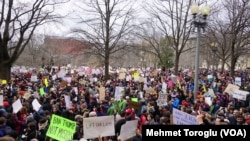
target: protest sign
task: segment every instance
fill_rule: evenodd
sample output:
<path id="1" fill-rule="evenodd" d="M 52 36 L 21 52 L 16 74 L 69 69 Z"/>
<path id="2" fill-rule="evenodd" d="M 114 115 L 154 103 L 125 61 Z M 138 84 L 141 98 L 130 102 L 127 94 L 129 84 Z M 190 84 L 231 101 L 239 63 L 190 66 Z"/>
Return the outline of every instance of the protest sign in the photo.
<path id="1" fill-rule="evenodd" d="M 209 105 L 210 107 L 212 104 L 212 98 L 210 97 L 205 97 L 205 103 Z"/>
<path id="2" fill-rule="evenodd" d="M 49 82 L 47 78 L 45 78 L 44 81 L 45 86 L 48 87 L 49 86 Z"/>
<path id="3" fill-rule="evenodd" d="M 2 85 L 3 85 L 7 84 L 7 80 L 2 80 Z"/>
<path id="4" fill-rule="evenodd" d="M 146 93 L 151 94 L 153 94 L 154 90 L 155 89 L 151 87 L 149 88 L 145 88 Z"/>
<path id="5" fill-rule="evenodd" d="M 115 90 L 115 98 L 116 100 L 120 100 L 121 98 L 122 95 L 123 97 L 124 91 L 124 87 L 116 87 Z"/>
<path id="6" fill-rule="evenodd" d="M 181 111 L 175 108 L 173 108 L 173 124 L 178 125 L 198 125 L 198 123 L 195 116 L 189 114 Z"/>
<path id="7" fill-rule="evenodd" d="M 167 94 L 165 93 L 160 93 L 158 98 L 157 101 L 157 105 L 159 106 L 163 106 L 167 105 Z"/>
<path id="8" fill-rule="evenodd" d="M 151 74 L 152 77 L 154 77 L 158 75 L 158 70 L 154 70 Z"/>
<path id="9" fill-rule="evenodd" d="M 36 75 L 32 75 L 31 78 L 31 82 L 37 82 L 38 80 Z"/>
<path id="10" fill-rule="evenodd" d="M 78 89 L 78 87 L 73 87 L 73 89 L 76 95 L 78 95 L 79 94 Z"/>
<path id="11" fill-rule="evenodd" d="M 13 112 L 13 113 L 17 113 L 22 107 L 22 104 L 19 98 L 18 100 L 17 100 L 12 104 Z"/>
<path id="12" fill-rule="evenodd" d="M 40 94 L 42 97 L 45 93 L 45 92 L 43 87 L 39 89 Z"/>
<path id="13" fill-rule="evenodd" d="M 175 75 L 171 75 L 171 78 L 172 82 L 176 84 L 177 82 L 177 77 Z"/>
<path id="14" fill-rule="evenodd" d="M 50 137 L 59 141 L 68 141 L 73 139 L 73 136 L 76 130 L 76 122 L 70 120 L 53 114 L 52 117 L 50 124 L 50 125 L 46 134 L 46 136 Z"/>
<path id="15" fill-rule="evenodd" d="M 26 91 L 23 96 L 24 99 L 28 100 L 31 95 L 29 91 Z"/>
<path id="16" fill-rule="evenodd" d="M 209 95 L 213 97 L 215 96 L 214 91 L 213 89 L 209 88 L 208 91 Z"/>
<path id="17" fill-rule="evenodd" d="M 100 93 L 99 97 L 99 100 L 105 100 L 105 87 L 100 87 L 99 90 L 99 95 Z"/>
<path id="18" fill-rule="evenodd" d="M 126 81 L 130 81 L 132 79 L 131 75 L 127 75 L 126 77 Z"/>
<path id="19" fill-rule="evenodd" d="M 139 82 L 143 83 L 144 81 L 145 83 L 145 78 L 143 77 L 139 77 Z"/>
<path id="20" fill-rule="evenodd" d="M 126 75 L 126 73 L 122 72 L 123 73 L 119 73 L 119 75 L 118 79 L 122 80 L 125 79 Z"/>
<path id="21" fill-rule="evenodd" d="M 233 98 L 240 99 L 240 100 L 244 100 L 245 101 L 247 96 L 249 93 L 250 92 L 239 90 L 234 90 L 233 93 Z"/>
<path id="22" fill-rule="evenodd" d="M 131 98 L 131 101 L 136 102 L 138 102 L 138 98 Z"/>
<path id="23" fill-rule="evenodd" d="M 87 83 L 86 80 L 79 80 L 79 82 L 81 85 L 85 85 Z"/>
<path id="24" fill-rule="evenodd" d="M 136 135 L 136 131 L 138 122 L 138 120 L 134 120 L 130 121 L 126 121 L 126 123 L 122 125 L 120 132 L 120 136 L 122 141 L 124 141 L 130 138 L 135 136 Z"/>
<path id="25" fill-rule="evenodd" d="M 163 82 L 162 83 L 162 92 L 165 93 L 167 92 L 167 83 Z"/>
<path id="26" fill-rule="evenodd" d="M 52 80 L 56 80 L 57 79 L 57 75 L 53 75 L 52 78 Z"/>
<path id="27" fill-rule="evenodd" d="M 232 84 L 228 84 L 228 85 L 225 90 L 225 92 L 226 92 L 231 95 L 232 95 L 234 90 L 238 90 L 239 88 L 240 87 Z"/>
<path id="28" fill-rule="evenodd" d="M 104 137 L 107 136 L 113 136 L 115 135 L 114 122 L 114 116 L 100 116 L 102 117 L 97 117 L 85 118 L 83 119 L 84 137 L 86 139 L 96 138 L 100 136 Z"/>
<path id="29" fill-rule="evenodd" d="M 235 77 L 235 85 L 241 86 L 241 78 L 239 77 Z"/>
<path id="30" fill-rule="evenodd" d="M 71 105 L 71 103 L 70 96 L 65 95 L 64 97 L 65 103 L 66 108 L 68 109 L 72 108 Z"/>
<path id="31" fill-rule="evenodd" d="M 38 103 L 37 99 L 34 99 L 32 102 L 33 109 L 36 111 L 40 111 L 39 110 L 41 106 L 39 102 Z"/>

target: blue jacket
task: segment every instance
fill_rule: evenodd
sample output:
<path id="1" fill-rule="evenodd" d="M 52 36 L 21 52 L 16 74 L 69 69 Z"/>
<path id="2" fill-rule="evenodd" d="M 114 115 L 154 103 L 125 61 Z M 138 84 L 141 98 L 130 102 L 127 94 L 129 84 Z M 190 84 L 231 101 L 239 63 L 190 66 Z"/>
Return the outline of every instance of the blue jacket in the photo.
<path id="1" fill-rule="evenodd" d="M 172 104 L 173 108 L 177 108 L 178 109 L 179 108 L 180 100 L 177 98 L 176 97 Z"/>

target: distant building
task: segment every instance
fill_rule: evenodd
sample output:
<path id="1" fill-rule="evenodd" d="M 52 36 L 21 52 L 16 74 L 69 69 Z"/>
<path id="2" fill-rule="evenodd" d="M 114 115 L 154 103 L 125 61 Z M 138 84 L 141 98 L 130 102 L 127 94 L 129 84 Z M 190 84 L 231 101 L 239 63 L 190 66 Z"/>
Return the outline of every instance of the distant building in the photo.
<path id="1" fill-rule="evenodd" d="M 46 58 L 48 58 L 50 62 L 50 63 L 54 63 L 55 65 L 59 65 L 70 64 L 74 66 L 85 65 L 90 65 L 90 63 L 97 62 L 96 57 L 92 57 L 90 52 L 91 46 L 91 44 L 81 39 L 72 38 L 68 38 L 51 36 L 46 36 L 44 40 L 44 44 L 43 46 L 46 51 Z"/>

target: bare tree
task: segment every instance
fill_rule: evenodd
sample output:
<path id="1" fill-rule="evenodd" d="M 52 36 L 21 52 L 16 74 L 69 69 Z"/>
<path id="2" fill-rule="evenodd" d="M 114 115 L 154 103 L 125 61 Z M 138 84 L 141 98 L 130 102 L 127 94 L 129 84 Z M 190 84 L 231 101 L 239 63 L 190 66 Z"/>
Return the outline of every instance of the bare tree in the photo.
<path id="1" fill-rule="evenodd" d="M 147 4 L 143 7 L 146 7 L 147 12 L 149 12 L 153 19 L 156 19 L 156 28 L 160 29 L 160 31 L 164 33 L 166 38 L 167 38 L 172 45 L 173 46 L 171 46 L 174 51 L 175 55 L 175 65 L 174 67 L 175 73 L 178 73 L 179 65 L 179 59 L 181 54 L 186 51 L 185 46 L 189 38 L 191 30 L 190 22 L 189 17 L 189 13 L 190 7 L 192 3 L 192 0 L 167 0 L 161 1 L 157 0 L 152 3 L 154 4 L 146 3 Z"/>
<path id="2" fill-rule="evenodd" d="M 147 23 L 142 24 L 137 27 L 137 30 L 135 34 L 145 42 L 147 43 L 143 44 L 143 42 L 141 46 L 139 46 L 141 51 L 142 50 L 146 52 L 150 53 L 158 57 L 160 63 L 163 64 L 164 64 L 163 54 L 162 52 L 168 48 L 170 48 L 171 44 L 171 43 L 166 44 L 162 44 L 163 38 L 164 38 L 162 34 L 161 36 L 161 33 L 156 30 L 158 29 L 154 26 L 154 22 L 150 21 L 145 22 Z"/>
<path id="3" fill-rule="evenodd" d="M 92 53 L 102 57 L 104 61 L 105 71 L 105 80 L 109 79 L 109 63 L 110 55 L 129 46 L 126 44 L 120 44 L 120 41 L 129 40 L 129 34 L 133 28 L 132 24 L 133 14 L 133 1 L 129 0 L 89 0 L 77 5 L 85 5 L 82 7 L 80 7 L 81 13 L 78 18 L 82 21 L 80 23 L 84 26 L 86 25 L 87 28 L 80 28 L 72 30 L 83 38 L 87 39 L 93 46 Z"/>
<path id="4" fill-rule="evenodd" d="M 63 3 L 67 1 L 57 0 L 58 1 L 50 0 L 33 0 L 32 2 L 28 1 L 8 0 L 1 0 L 0 23 L 0 67 L 1 69 L 0 74 L 0 78 L 10 80 L 10 69 L 12 65 L 19 57 L 30 40 L 33 34 L 39 25 L 41 25 L 49 21 L 56 21 L 60 16 L 54 14 L 55 6 Z M 13 46 L 10 46 L 10 42 L 11 44 Z"/>
<path id="5" fill-rule="evenodd" d="M 249 51 L 250 25 L 250 14 L 249 16 L 250 8 L 250 1 L 248 0 L 227 0 L 223 3 L 225 6 L 229 23 L 228 29 L 229 33 L 232 36 L 229 38 L 230 43 L 231 57 L 230 68 L 230 72 L 231 76 L 234 76 L 234 72 L 236 64 L 237 61 L 240 56 L 245 55 L 250 53 Z"/>
<path id="6" fill-rule="evenodd" d="M 18 59 L 14 64 L 17 65 L 27 65 L 32 67 L 36 67 L 42 64 L 39 64 L 40 61 L 43 54 L 42 47 L 43 43 L 42 36 L 38 34 L 34 34 L 31 38 L 29 43 L 28 43 L 26 48 L 25 48 L 23 52 Z"/>
<path id="7" fill-rule="evenodd" d="M 240 0 L 240 1 L 235 0 L 231 1 L 232 0 L 227 0 L 217 4 L 220 6 L 220 11 L 216 10 L 216 11 L 212 16 L 212 20 L 211 20 L 208 28 L 208 32 L 206 35 L 207 42 L 208 44 L 215 43 L 217 44 L 217 51 L 216 56 L 220 59 L 222 60 L 222 72 L 224 69 L 225 64 L 227 64 L 230 68 L 231 76 L 235 75 L 234 74 L 235 66 L 237 61 L 240 56 L 245 55 L 249 53 L 248 49 L 249 39 L 249 15 L 247 14 L 249 11 L 249 1 Z"/>
<path id="8" fill-rule="evenodd" d="M 228 32 L 222 20 L 218 19 L 220 18 L 213 17 L 214 21 L 209 25 L 213 25 L 208 27 L 207 32 L 208 33 L 203 36 L 205 37 L 203 41 L 206 45 L 206 46 L 210 48 L 209 50 L 206 50 L 205 54 L 207 54 L 210 49 L 211 54 L 212 53 L 215 53 L 216 58 L 221 59 L 222 63 L 221 71 L 224 71 L 226 63 L 227 65 L 230 60 L 231 54 L 230 46 L 230 42 L 228 42 L 229 37 L 227 32 Z M 216 48 L 216 52 L 212 52 L 213 47 L 214 48 Z"/>

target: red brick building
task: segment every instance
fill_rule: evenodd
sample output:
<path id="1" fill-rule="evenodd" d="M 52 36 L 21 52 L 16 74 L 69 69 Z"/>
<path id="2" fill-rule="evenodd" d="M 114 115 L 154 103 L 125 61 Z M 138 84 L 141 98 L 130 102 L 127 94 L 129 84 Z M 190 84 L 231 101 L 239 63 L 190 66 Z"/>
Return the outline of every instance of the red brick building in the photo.
<path id="1" fill-rule="evenodd" d="M 56 65 L 70 64 L 75 65 L 80 65 L 85 63 L 87 62 L 83 62 L 87 56 L 88 59 L 89 53 L 88 53 L 91 47 L 90 43 L 87 42 L 81 39 L 72 38 L 68 38 L 51 36 L 46 36 L 44 40 L 44 47 L 46 54 L 47 58 L 49 57 L 52 62 L 53 59 L 53 63 Z"/>

